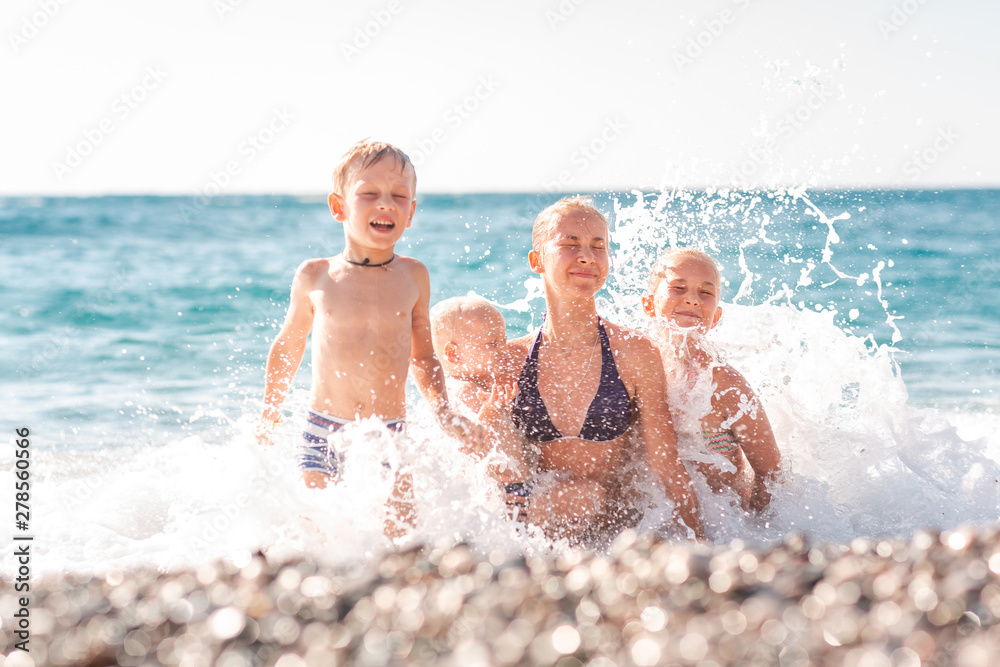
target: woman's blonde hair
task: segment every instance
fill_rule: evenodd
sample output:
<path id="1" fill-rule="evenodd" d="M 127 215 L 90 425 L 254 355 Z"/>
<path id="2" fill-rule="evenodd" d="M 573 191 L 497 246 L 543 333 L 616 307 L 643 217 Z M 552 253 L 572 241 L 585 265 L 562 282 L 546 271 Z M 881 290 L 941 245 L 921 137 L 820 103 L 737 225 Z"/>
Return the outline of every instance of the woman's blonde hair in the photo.
<path id="1" fill-rule="evenodd" d="M 560 217 L 569 213 L 578 212 L 595 216 L 603 222 L 606 228 L 609 228 L 608 222 L 604 215 L 596 208 L 591 198 L 586 196 L 574 196 L 561 199 L 546 208 L 538 214 L 532 228 L 532 249 L 538 252 L 550 236 L 553 225 Z"/>

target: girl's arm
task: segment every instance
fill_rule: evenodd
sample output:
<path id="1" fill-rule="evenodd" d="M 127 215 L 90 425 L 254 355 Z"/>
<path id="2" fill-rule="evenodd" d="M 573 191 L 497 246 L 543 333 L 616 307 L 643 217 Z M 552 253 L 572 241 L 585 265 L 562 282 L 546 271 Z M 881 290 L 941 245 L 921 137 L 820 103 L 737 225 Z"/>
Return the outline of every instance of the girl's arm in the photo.
<path id="1" fill-rule="evenodd" d="M 743 376 L 730 366 L 715 371 L 716 392 L 713 398 L 713 411 L 724 416 L 723 425 L 731 429 L 755 473 L 755 481 L 750 506 L 753 510 L 760 511 L 771 501 L 765 484 L 773 480 L 781 470 L 780 455 L 769 420 L 760 401 Z"/>

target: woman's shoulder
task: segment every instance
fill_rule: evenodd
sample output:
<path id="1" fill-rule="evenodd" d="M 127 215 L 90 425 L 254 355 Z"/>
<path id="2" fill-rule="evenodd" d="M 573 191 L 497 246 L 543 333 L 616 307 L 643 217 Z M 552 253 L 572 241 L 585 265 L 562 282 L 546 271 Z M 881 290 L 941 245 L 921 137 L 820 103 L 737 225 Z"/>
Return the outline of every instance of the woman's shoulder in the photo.
<path id="1" fill-rule="evenodd" d="M 659 351 L 650 338 L 638 330 L 602 320 L 619 374 L 629 387 L 637 387 L 651 381 L 662 384 L 663 373 L 662 359 Z"/>
<path id="2" fill-rule="evenodd" d="M 659 356 L 658 350 L 649 336 L 638 330 L 611 322 L 602 318 L 601 321 L 604 327 L 613 350 L 617 354 L 637 355 L 642 356 L 651 355 Z"/>
<path id="3" fill-rule="evenodd" d="M 502 382 L 512 382 L 516 381 L 522 370 L 528 355 L 533 336 L 532 333 L 528 335 L 508 341 L 506 347 L 506 362 L 498 380 Z"/>
<path id="4" fill-rule="evenodd" d="M 526 354 L 535 336 L 534 331 L 518 338 L 508 340 L 507 345 L 508 349 L 512 351 L 518 351 L 523 350 Z"/>

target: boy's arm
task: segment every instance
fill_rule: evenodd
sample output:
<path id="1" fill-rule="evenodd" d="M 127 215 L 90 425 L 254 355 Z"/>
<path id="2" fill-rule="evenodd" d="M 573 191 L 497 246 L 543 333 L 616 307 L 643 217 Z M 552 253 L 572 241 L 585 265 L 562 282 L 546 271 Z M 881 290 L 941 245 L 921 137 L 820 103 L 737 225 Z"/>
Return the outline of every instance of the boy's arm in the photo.
<path id="1" fill-rule="evenodd" d="M 271 444 L 270 432 L 280 420 L 280 410 L 292 380 L 301 362 L 313 321 L 314 307 L 309 296 L 316 268 L 310 261 L 299 266 L 293 280 L 289 305 L 284 322 L 270 348 L 267 360 L 265 379 L 264 404 L 260 417 L 261 423 L 257 439 L 263 444 Z"/>
<path id="2" fill-rule="evenodd" d="M 636 400 L 639 414 L 641 439 L 649 465 L 663 484 L 667 494 L 676 504 L 675 512 L 679 514 L 686 525 L 692 529 L 698 539 L 707 539 L 698 502 L 688 472 L 680 460 L 676 447 L 676 437 L 668 405 L 665 380 L 660 354 L 649 340 L 643 337 L 629 341 L 629 353 L 634 356 L 631 366 L 636 370 Z"/>
<path id="3" fill-rule="evenodd" d="M 497 479 L 503 483 L 523 481 L 526 477 L 527 469 L 522 445 L 523 437 L 511 420 L 511 410 L 518 388 L 516 384 L 506 384 L 495 383 L 478 413 L 479 420 L 492 447 L 506 455 L 508 466 L 506 470 L 497 472 Z"/>
<path id="4" fill-rule="evenodd" d="M 750 504 L 753 509 L 760 511 L 770 502 L 770 495 L 764 483 L 774 480 L 780 471 L 780 453 L 769 420 L 759 399 L 742 375 L 730 366 L 716 374 L 716 399 L 719 409 L 728 421 L 735 418 L 730 427 L 755 473 L 754 489 Z"/>
<path id="5" fill-rule="evenodd" d="M 417 388 L 433 409 L 436 416 L 444 429 L 453 435 L 464 438 L 474 434 L 481 440 L 481 433 L 470 420 L 453 412 L 449 404 L 443 369 L 434 352 L 431 335 L 431 323 L 429 314 L 430 284 L 428 271 L 424 265 L 414 260 L 414 276 L 418 286 L 419 295 L 411 314 L 411 343 L 410 366 Z"/>

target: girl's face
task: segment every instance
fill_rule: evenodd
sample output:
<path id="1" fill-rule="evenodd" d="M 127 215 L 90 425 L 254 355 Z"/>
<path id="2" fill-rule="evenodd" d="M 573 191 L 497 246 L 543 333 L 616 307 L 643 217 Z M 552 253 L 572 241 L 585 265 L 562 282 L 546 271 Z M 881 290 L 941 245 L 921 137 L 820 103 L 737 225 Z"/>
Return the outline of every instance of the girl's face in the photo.
<path id="1" fill-rule="evenodd" d="M 684 328 L 696 328 L 704 332 L 714 327 L 720 319 L 718 275 L 713 266 L 704 260 L 692 257 L 680 256 L 669 260 L 662 268 L 664 275 L 653 294 L 644 297 L 643 302 L 648 315 L 669 320 Z"/>
<path id="2" fill-rule="evenodd" d="M 597 215 L 581 211 L 572 211 L 561 216 L 553 222 L 541 251 L 533 251 L 528 255 L 532 270 L 542 275 L 548 286 L 586 296 L 593 296 L 604 285 L 609 270 L 608 231 L 605 222 Z"/>

